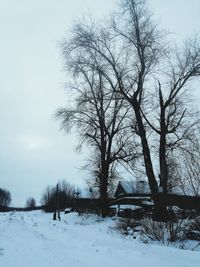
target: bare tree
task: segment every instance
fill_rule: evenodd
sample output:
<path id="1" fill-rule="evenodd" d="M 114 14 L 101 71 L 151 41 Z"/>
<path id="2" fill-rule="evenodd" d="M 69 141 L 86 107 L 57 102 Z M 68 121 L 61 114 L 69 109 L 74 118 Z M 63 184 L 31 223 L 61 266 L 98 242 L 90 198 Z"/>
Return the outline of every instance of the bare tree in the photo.
<path id="1" fill-rule="evenodd" d="M 143 5 L 137 1 L 126 1 L 124 4 L 124 12 L 125 20 L 121 20 L 123 25 L 119 24 L 113 18 L 112 29 L 95 27 L 94 23 L 92 26 L 80 24 L 75 27 L 73 39 L 65 43 L 65 48 L 66 54 L 72 57 L 76 55 L 76 53 L 84 55 L 87 60 L 87 64 L 91 65 L 95 68 L 93 61 L 95 57 L 95 63 L 99 61 L 98 68 L 111 87 L 113 93 L 122 97 L 134 111 L 134 120 L 132 120 L 132 127 L 139 137 L 141 142 L 146 172 L 149 180 L 149 184 L 153 195 L 156 195 L 158 191 L 158 184 L 154 173 L 147 136 L 143 114 L 144 97 L 145 89 L 144 85 L 148 75 L 156 64 L 162 53 L 158 42 L 160 35 L 154 26 L 150 21 L 150 17 L 145 11 Z M 122 26 L 122 30 L 117 26 Z"/>
<path id="2" fill-rule="evenodd" d="M 32 209 L 36 207 L 36 202 L 34 198 L 33 197 L 29 197 L 26 202 L 25 207 L 28 208 Z"/>
<path id="3" fill-rule="evenodd" d="M 157 209 L 167 216 L 166 208 L 159 203 L 158 193 L 166 194 L 168 190 L 167 186 L 169 178 L 168 163 L 168 151 L 175 149 L 188 135 L 188 129 L 191 127 L 184 128 L 185 119 L 189 113 L 183 100 L 186 95 L 185 91 L 190 81 L 199 76 L 200 66 L 200 47 L 197 39 L 187 41 L 180 50 L 166 49 L 166 33 L 159 30 L 157 26 L 153 23 L 151 15 L 146 8 L 145 1 L 137 0 L 122 0 L 121 10 L 120 14 L 114 15 L 111 23 L 104 26 L 95 23 L 89 24 L 85 24 L 81 23 L 75 26 L 73 38 L 64 44 L 64 52 L 66 57 L 70 60 L 78 55 L 79 59 L 78 67 L 83 64 L 91 67 L 101 74 L 101 79 L 105 80 L 112 92 L 114 99 L 120 97 L 133 110 L 132 128 L 140 140 L 141 144 L 145 169 L 152 195 L 154 201 Z M 158 164 L 153 164 L 152 157 L 154 151 L 152 147 L 152 140 L 148 134 L 153 132 L 157 139 L 158 145 Z M 154 109 L 150 109 L 150 102 L 154 93 L 153 100 L 155 104 Z M 159 177 L 156 177 L 156 170 L 155 165 L 159 165 Z M 157 111 L 157 116 L 155 117 L 155 108 Z"/>
<path id="4" fill-rule="evenodd" d="M 95 60 L 90 64 L 88 64 L 87 60 L 79 54 L 66 61 L 68 70 L 74 74 L 75 80 L 71 87 L 75 93 L 73 101 L 74 107 L 69 109 L 65 108 L 59 109 L 56 116 L 61 120 L 62 126 L 68 132 L 72 127 L 76 127 L 79 133 L 80 141 L 79 149 L 84 143 L 88 144 L 91 148 L 95 162 L 93 161 L 92 171 L 94 175 L 95 186 L 99 187 L 99 195 L 102 207 L 102 216 L 106 215 L 106 211 L 108 202 L 108 190 L 113 179 L 114 164 L 120 160 L 127 161 L 132 160 L 138 155 L 133 150 L 133 144 L 131 147 L 130 145 L 133 133 L 129 129 L 130 120 L 128 114 L 130 109 L 124 104 L 124 100 L 118 95 L 110 89 L 110 85 L 102 74 Z M 65 47 L 65 54 L 66 52 L 66 45 Z M 129 146 L 129 152 L 127 149 Z"/>
<path id="5" fill-rule="evenodd" d="M 193 128 L 190 134 L 190 139 L 185 140 L 185 144 L 181 148 L 174 156 L 176 162 L 176 166 L 177 166 L 175 170 L 173 170 L 172 175 L 175 176 L 174 179 L 178 185 L 178 190 L 177 190 L 177 186 L 175 192 L 177 191 L 182 193 L 186 195 L 200 196 L 200 138 L 199 129 L 194 130 Z"/>
<path id="6" fill-rule="evenodd" d="M 57 187 L 53 186 L 47 186 L 43 193 L 40 201 L 43 206 L 43 209 L 48 212 L 51 212 L 57 209 L 58 203 L 59 205 L 59 209 L 63 209 L 70 206 L 74 197 L 75 187 L 70 184 L 64 180 L 58 183 L 58 193 L 57 191 Z"/>

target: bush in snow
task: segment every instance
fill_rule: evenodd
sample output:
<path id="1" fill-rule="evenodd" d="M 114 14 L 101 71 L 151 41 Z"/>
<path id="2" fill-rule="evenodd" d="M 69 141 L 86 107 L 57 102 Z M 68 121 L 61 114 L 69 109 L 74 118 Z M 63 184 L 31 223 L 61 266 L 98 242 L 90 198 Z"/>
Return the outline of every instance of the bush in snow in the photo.
<path id="1" fill-rule="evenodd" d="M 196 217 L 193 221 L 192 219 L 189 225 L 188 224 L 189 230 L 197 231 L 200 231 L 200 217 Z"/>
<path id="2" fill-rule="evenodd" d="M 167 241 L 168 242 L 174 242 L 177 240 L 181 240 L 185 239 L 186 220 L 182 219 L 178 219 L 170 220 L 167 222 L 163 222 L 153 221 L 151 218 L 147 217 L 142 220 L 141 231 L 141 235 L 143 235 L 147 237 L 152 240 L 156 240 L 161 241 L 164 243 Z"/>
<path id="3" fill-rule="evenodd" d="M 196 240 L 200 241 L 200 217 L 198 217 L 192 220 L 188 223 L 187 228 L 186 236 L 187 238 L 192 240 Z"/>
<path id="4" fill-rule="evenodd" d="M 176 220 L 171 220 L 166 223 L 167 224 L 167 228 L 168 236 L 169 241 L 174 242 L 177 240 L 184 240 L 185 238 L 185 231 L 187 223 L 187 220 L 183 219 L 178 219 Z"/>
<path id="5" fill-rule="evenodd" d="M 165 229 L 166 227 L 164 223 L 162 222 L 153 221 L 151 218 L 147 217 L 142 220 L 141 231 L 141 235 L 143 235 L 147 237 L 152 240 L 164 241 L 165 235 Z"/>
<path id="6" fill-rule="evenodd" d="M 119 230 L 121 234 L 126 235 L 133 235 L 139 231 L 138 227 L 140 224 L 140 223 L 133 219 L 129 218 L 119 218 L 121 219 L 117 220 L 116 224 L 115 229 Z"/>

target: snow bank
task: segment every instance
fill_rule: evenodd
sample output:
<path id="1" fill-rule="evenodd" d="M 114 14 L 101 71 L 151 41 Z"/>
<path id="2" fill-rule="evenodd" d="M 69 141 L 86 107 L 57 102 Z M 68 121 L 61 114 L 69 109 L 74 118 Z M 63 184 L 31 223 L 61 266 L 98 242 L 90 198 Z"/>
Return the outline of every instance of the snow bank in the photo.
<path id="1" fill-rule="evenodd" d="M 168 247 L 148 244 L 144 244 L 137 240 L 122 238 L 122 236 L 116 232 L 111 230 L 115 223 L 113 219 L 107 219 L 103 220 L 95 215 L 91 216 L 80 216 L 76 213 L 61 214 L 62 222 L 52 221 L 52 214 L 46 214 L 40 211 L 34 212 L 22 212 L 0 213 L 0 266 L 3 267 L 94 267 L 128 267 L 133 266 L 144 267 L 148 266 L 161 267 L 169 267 L 188 266 L 195 267 L 199 266 L 200 256 L 199 252 L 180 250 Z"/>

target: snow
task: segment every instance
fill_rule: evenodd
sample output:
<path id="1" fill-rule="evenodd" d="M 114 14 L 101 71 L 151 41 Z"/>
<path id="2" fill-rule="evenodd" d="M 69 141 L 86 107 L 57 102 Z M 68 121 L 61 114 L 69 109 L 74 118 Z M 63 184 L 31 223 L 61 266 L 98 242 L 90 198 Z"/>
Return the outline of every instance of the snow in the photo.
<path id="1" fill-rule="evenodd" d="M 52 214 L 46 214 L 40 211 L 32 212 L 20 212 L 0 213 L 0 266 L 3 267 L 94 267 L 128 267 L 132 266 L 141 267 L 151 266 L 158 267 L 180 267 L 195 267 L 199 266 L 200 258 L 200 253 L 195 251 L 181 250 L 175 248 L 152 244 L 143 244 L 139 238 L 135 239 L 122 237 L 117 231 L 113 229 L 117 221 L 109 218 L 104 220 L 94 215 L 88 216 L 80 216 L 76 213 L 61 214 L 62 218 L 61 222 L 52 220 Z"/>
<path id="2" fill-rule="evenodd" d="M 141 200 L 145 199 L 143 200 L 150 200 L 150 197 L 140 196 L 132 196 L 134 197 L 130 196 L 132 197 L 124 197 L 116 199 L 115 202 L 119 201 L 123 199 L 133 199 L 137 200 L 137 199 Z"/>
<path id="3" fill-rule="evenodd" d="M 141 206 L 133 205 L 127 205 L 129 204 L 125 205 L 126 204 L 122 205 L 118 206 L 120 205 L 114 205 L 109 207 L 112 208 L 113 208 L 117 210 L 120 209 L 121 210 L 125 209 L 134 210 L 141 209 Z"/>

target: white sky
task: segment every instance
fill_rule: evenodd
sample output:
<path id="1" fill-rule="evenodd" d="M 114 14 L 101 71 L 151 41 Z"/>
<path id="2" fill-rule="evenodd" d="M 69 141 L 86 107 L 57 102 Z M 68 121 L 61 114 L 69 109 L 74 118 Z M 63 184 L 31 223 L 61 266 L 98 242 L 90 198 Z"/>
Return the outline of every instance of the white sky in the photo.
<path id="1" fill-rule="evenodd" d="M 83 175 L 79 169 L 83 164 L 84 152 L 81 156 L 73 151 L 76 144 L 76 138 L 69 135 L 65 136 L 59 130 L 58 124 L 53 118 L 54 111 L 67 101 L 63 85 L 65 78 L 62 68 L 62 60 L 58 44 L 72 25 L 74 20 L 81 17 L 81 14 L 90 12 L 94 17 L 100 17 L 110 12 L 114 7 L 117 1 L 113 0 L 15 0 L 0 0 L 0 78 L 0 187 L 8 189 L 12 193 L 13 205 L 24 205 L 27 197 L 34 196 L 38 202 L 44 188 L 49 184 L 55 184 L 60 178 L 76 184 L 83 184 Z M 181 0 L 148 0 L 150 6 L 151 6 L 157 20 L 162 26 L 177 34 L 173 36 L 180 40 L 189 35 L 200 31 L 200 0 L 185 1 Z"/>

